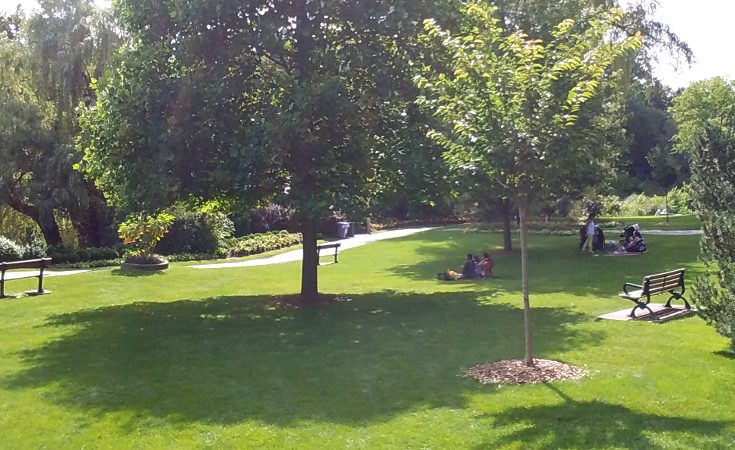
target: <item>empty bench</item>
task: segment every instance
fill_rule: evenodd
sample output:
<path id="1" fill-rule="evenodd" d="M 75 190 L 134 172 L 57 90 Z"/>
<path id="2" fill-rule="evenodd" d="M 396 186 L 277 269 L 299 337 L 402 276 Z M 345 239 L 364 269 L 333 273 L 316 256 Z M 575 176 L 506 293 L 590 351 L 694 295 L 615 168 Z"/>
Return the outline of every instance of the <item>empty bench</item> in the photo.
<path id="1" fill-rule="evenodd" d="M 5 282 L 11 280 L 38 277 L 38 289 L 32 294 L 43 294 L 48 292 L 43 290 L 43 283 L 44 269 L 51 267 L 52 258 L 40 258 L 38 259 L 8 262 L 0 262 L 0 298 L 6 298 L 5 291 Z M 8 272 L 16 269 L 38 269 L 36 270 L 23 271 L 8 273 Z"/>
<path id="2" fill-rule="evenodd" d="M 321 256 L 320 254 L 321 250 L 325 250 L 333 248 L 334 250 L 334 263 L 338 263 L 338 250 L 341 245 L 340 243 L 329 243 L 325 244 L 321 244 L 317 245 L 317 261 L 319 261 Z"/>
<path id="3" fill-rule="evenodd" d="M 692 308 L 683 295 L 685 291 L 684 275 L 685 269 L 678 269 L 671 271 L 652 275 L 644 276 L 642 285 L 638 285 L 631 283 L 625 283 L 623 288 L 624 292 L 619 294 L 620 297 L 633 301 L 636 305 L 629 314 L 629 317 L 636 318 L 635 313 L 637 309 L 647 309 L 652 316 L 653 312 L 648 305 L 653 295 L 658 295 L 666 293 L 671 294 L 665 306 L 671 307 L 671 300 L 680 300 L 684 301 L 687 311 Z M 628 290 L 633 287 L 636 290 Z"/>

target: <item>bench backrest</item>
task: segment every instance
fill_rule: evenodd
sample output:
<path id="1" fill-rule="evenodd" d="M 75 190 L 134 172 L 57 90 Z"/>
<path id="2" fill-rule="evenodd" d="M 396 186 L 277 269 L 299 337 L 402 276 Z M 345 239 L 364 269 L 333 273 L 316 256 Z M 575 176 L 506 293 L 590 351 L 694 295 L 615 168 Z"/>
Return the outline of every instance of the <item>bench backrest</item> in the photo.
<path id="1" fill-rule="evenodd" d="M 678 287 L 684 287 L 684 274 L 685 270 L 683 268 L 672 271 L 651 275 L 644 277 L 643 290 L 649 295 L 655 295 L 670 291 Z"/>
<path id="2" fill-rule="evenodd" d="M 4 271 L 13 269 L 38 268 L 47 268 L 51 266 L 52 258 L 40 258 L 38 259 L 29 260 L 6 262 L 0 262 L 0 270 Z"/>

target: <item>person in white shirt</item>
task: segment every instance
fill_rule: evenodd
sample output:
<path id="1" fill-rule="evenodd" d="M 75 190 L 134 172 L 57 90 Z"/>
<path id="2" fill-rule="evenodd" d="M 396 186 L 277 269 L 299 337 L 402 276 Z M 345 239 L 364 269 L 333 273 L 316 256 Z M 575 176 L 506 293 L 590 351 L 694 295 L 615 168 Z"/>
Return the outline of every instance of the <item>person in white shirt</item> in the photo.
<path id="1" fill-rule="evenodd" d="M 582 247 L 583 252 L 587 247 L 590 253 L 593 253 L 593 244 L 595 237 L 595 229 L 594 214 L 589 214 L 586 224 L 586 239 Z"/>

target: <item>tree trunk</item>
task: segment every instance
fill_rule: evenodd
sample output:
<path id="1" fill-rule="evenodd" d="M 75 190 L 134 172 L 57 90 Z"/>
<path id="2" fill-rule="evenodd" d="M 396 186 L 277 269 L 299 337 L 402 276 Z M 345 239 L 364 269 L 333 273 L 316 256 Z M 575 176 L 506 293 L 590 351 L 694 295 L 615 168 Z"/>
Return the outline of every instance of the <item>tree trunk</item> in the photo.
<path id="1" fill-rule="evenodd" d="M 528 366 L 533 366 L 533 342 L 532 329 L 531 312 L 529 294 L 528 271 L 528 250 L 526 213 L 527 215 L 527 206 L 524 204 L 519 204 L 518 213 L 519 213 L 520 229 L 521 263 L 521 279 L 524 308 L 524 326 L 525 350 L 524 363 Z"/>
<path id="2" fill-rule="evenodd" d="M 62 244 L 62 240 L 59 228 L 53 213 L 53 209 L 44 208 L 43 210 L 37 206 L 26 204 L 12 197 L 8 201 L 9 206 L 16 211 L 30 218 L 37 223 L 42 233 L 47 245 L 52 246 L 57 246 Z"/>
<path id="3" fill-rule="evenodd" d="M 669 214 L 668 195 L 668 190 L 667 193 L 665 195 L 665 202 L 666 220 L 667 225 L 669 222 Z"/>
<path id="4" fill-rule="evenodd" d="M 511 229 L 510 212 L 511 210 L 510 205 L 510 201 L 506 199 L 502 201 L 500 207 L 502 219 L 503 236 L 503 240 L 504 250 L 508 252 L 512 251 L 512 238 Z"/>
<path id="5" fill-rule="evenodd" d="M 93 184 L 85 181 L 85 186 L 87 190 L 87 200 L 77 212 L 71 215 L 71 219 L 78 236 L 80 247 L 102 247 L 112 244 L 115 240 L 109 231 L 113 224 L 112 212 L 106 204 L 102 195 Z"/>
<path id="6" fill-rule="evenodd" d="M 303 250 L 301 286 L 301 297 L 306 302 L 316 301 L 318 297 L 318 276 L 317 271 L 318 263 L 316 245 L 317 247 L 317 219 L 311 218 L 305 218 L 302 222 Z"/>

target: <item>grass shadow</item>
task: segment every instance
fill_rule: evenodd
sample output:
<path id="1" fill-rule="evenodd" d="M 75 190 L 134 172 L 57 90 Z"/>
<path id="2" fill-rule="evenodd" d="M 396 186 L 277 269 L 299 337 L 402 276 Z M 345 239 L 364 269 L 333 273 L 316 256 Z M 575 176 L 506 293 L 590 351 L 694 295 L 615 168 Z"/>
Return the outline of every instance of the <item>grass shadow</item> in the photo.
<path id="1" fill-rule="evenodd" d="M 280 426 L 315 420 L 354 425 L 384 420 L 414 409 L 426 407 L 464 408 L 467 392 L 478 388 L 474 382 L 462 378 L 464 369 L 479 362 L 517 357 L 523 352 L 522 311 L 507 306 L 477 302 L 474 293 L 448 293 L 421 295 L 386 292 L 342 297 L 340 303 L 310 308 L 276 308 L 269 305 L 270 297 L 222 297 L 203 300 L 183 300 L 166 303 L 137 303 L 52 316 L 45 326 L 57 328 L 63 336 L 57 340 L 20 354 L 25 369 L 1 381 L 6 389 L 48 389 L 47 400 L 69 408 L 87 412 L 91 416 L 118 411 L 133 411 L 136 417 L 147 415 L 173 421 L 231 424 L 253 419 Z M 578 346 L 580 341 L 594 346 L 604 338 L 596 332 L 577 330 L 567 325 L 588 320 L 587 316 L 562 308 L 535 308 L 537 354 L 563 351 Z"/>
<path id="2" fill-rule="evenodd" d="M 617 404 L 613 404 L 597 400 L 591 401 L 578 401 L 565 394 L 558 386 L 546 382 L 546 386 L 561 396 L 562 402 L 558 404 L 528 407 L 523 406 L 506 410 L 490 416 L 495 427 L 512 427 L 515 431 L 490 444 L 477 447 L 482 448 L 514 447 L 521 444 L 525 448 L 670 448 L 659 440 L 662 433 L 683 433 L 675 442 L 681 443 L 682 436 L 686 439 L 687 445 L 696 448 L 708 447 L 707 441 L 722 433 L 734 423 L 727 421 L 712 421 L 690 418 L 641 413 Z M 693 442 L 694 437 L 703 441 L 698 443 Z"/>

